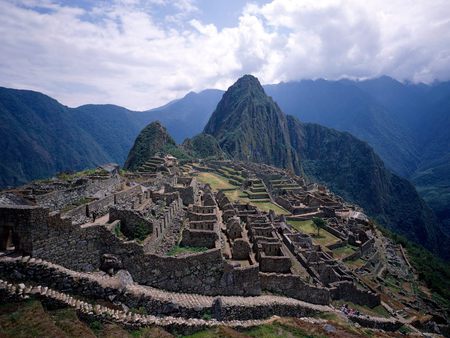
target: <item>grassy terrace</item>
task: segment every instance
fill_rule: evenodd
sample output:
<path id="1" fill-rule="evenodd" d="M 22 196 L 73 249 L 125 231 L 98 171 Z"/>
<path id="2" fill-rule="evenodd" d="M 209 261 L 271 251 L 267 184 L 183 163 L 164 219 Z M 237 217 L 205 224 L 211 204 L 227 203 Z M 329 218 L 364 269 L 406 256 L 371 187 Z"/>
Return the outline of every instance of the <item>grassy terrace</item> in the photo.
<path id="1" fill-rule="evenodd" d="M 205 247 L 182 247 L 177 245 L 173 247 L 165 254 L 168 256 L 174 256 L 184 254 L 189 254 L 205 252 L 209 249 Z"/>
<path id="2" fill-rule="evenodd" d="M 214 173 L 206 172 L 202 172 L 204 173 L 200 173 L 197 177 L 198 181 L 210 185 L 212 189 L 216 190 L 229 189 L 235 189 L 239 188 L 235 185 L 232 185 L 227 178 L 224 177 Z"/>
<path id="3" fill-rule="evenodd" d="M 345 246 L 337 248 L 332 250 L 333 254 L 334 257 L 339 259 L 343 259 L 343 258 L 348 256 L 352 254 L 356 251 L 356 248 L 350 245 L 345 245 Z"/>
<path id="4" fill-rule="evenodd" d="M 238 186 L 234 185 L 230 183 L 229 179 L 215 173 L 203 172 L 197 176 L 198 181 L 210 185 L 212 189 L 216 191 L 226 189 L 225 193 L 231 201 L 236 201 L 238 200 L 242 203 L 249 203 L 259 208 L 260 210 L 265 211 L 274 210 L 278 214 L 284 214 L 288 216 L 289 212 L 283 208 L 267 200 L 260 201 L 256 200 L 250 200 L 247 194 L 239 190 Z"/>
<path id="5" fill-rule="evenodd" d="M 314 243 L 318 245 L 326 246 L 339 241 L 339 239 L 335 236 L 323 229 L 320 230 L 320 234 L 321 235 L 317 236 L 317 230 L 314 226 L 312 220 L 305 221 L 288 221 L 292 226 L 295 230 L 311 235 Z"/>
<path id="6" fill-rule="evenodd" d="M 344 262 L 349 268 L 353 270 L 359 268 L 360 268 L 366 264 L 366 261 L 360 258 L 359 258 L 355 260 L 349 260 Z"/>
<path id="7" fill-rule="evenodd" d="M 262 211 L 268 211 L 272 210 L 277 214 L 282 214 L 287 215 L 291 214 L 288 211 L 281 207 L 271 202 L 258 202 L 257 200 L 253 200 L 249 203 L 257 207 Z"/>

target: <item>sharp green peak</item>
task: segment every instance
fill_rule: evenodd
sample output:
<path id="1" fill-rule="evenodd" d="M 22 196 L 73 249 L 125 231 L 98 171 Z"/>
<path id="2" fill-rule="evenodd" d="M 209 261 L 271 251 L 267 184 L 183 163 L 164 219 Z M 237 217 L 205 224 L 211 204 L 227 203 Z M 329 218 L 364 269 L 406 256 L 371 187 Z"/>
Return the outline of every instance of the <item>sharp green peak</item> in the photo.
<path id="1" fill-rule="evenodd" d="M 223 151 L 232 158 L 270 164 L 291 169 L 298 164 L 298 158 L 292 151 L 288 133 L 286 117 L 274 101 L 266 95 L 264 90 L 256 77 L 250 75 L 246 75 L 241 78 L 226 91 L 217 106 L 204 130 L 205 133 L 215 137 Z"/>
<path id="2" fill-rule="evenodd" d="M 136 139 L 134 144 L 129 154 L 124 166 L 126 169 L 135 170 L 137 169 L 157 153 L 167 153 L 173 150 L 177 149 L 176 143 L 168 133 L 165 127 L 158 121 L 154 121 L 146 126 L 140 133 Z"/>
<path id="3" fill-rule="evenodd" d="M 382 224 L 444 256 L 449 256 L 441 249 L 446 246 L 447 240 L 433 214 L 421 199 L 410 182 L 395 175 L 386 168 L 382 161 L 369 145 L 348 133 L 308 123 L 302 123 L 294 117 L 285 115 L 274 101 L 267 95 L 257 79 L 249 74 L 241 78 L 226 91 L 206 126 L 204 132 L 216 138 L 221 149 L 232 159 L 268 164 L 292 170 L 298 174 L 304 174 L 311 180 L 325 184 L 336 193 L 363 207 L 368 214 Z"/>

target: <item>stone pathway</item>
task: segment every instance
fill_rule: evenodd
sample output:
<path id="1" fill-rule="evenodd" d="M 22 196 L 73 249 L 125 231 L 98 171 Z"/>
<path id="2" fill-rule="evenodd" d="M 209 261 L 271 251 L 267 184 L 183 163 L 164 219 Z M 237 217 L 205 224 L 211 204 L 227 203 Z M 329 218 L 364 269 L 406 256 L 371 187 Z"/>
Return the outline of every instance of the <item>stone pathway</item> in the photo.
<path id="1" fill-rule="evenodd" d="M 222 325 L 237 328 L 246 328 L 260 325 L 270 322 L 270 319 L 258 320 L 250 320 L 240 321 L 236 320 L 228 321 L 218 321 L 214 319 L 204 320 L 206 319 L 186 318 L 167 316 L 160 317 L 151 315 L 143 315 L 127 311 L 123 311 L 96 304 L 96 305 L 78 299 L 72 296 L 40 285 L 36 286 L 27 285 L 23 283 L 18 284 L 10 283 L 0 279 L 0 291 L 4 291 L 12 297 L 15 296 L 22 299 L 26 299 L 32 296 L 37 296 L 45 299 L 49 299 L 65 305 L 74 308 L 79 312 L 96 319 L 111 320 L 123 325 L 135 327 L 155 325 L 167 328 L 204 328 Z"/>
<path id="2" fill-rule="evenodd" d="M 126 292 L 139 297 L 143 295 L 159 301 L 175 304 L 187 308 L 210 308 L 216 296 L 209 296 L 197 294 L 172 292 L 134 283 L 124 287 L 116 276 L 111 277 L 105 274 L 93 273 L 77 272 L 49 262 L 27 256 L 23 257 L 19 256 L 15 257 L 9 256 L 0 256 L 0 263 L 8 263 L 13 264 L 19 261 L 24 264 L 32 266 L 40 266 L 54 269 L 70 278 L 77 279 L 83 278 L 97 283 L 104 288 L 114 288 L 118 289 L 123 288 Z M 272 295 L 263 295 L 259 296 L 248 297 L 236 296 L 219 296 L 224 304 L 246 306 L 276 305 L 279 304 L 301 306 L 312 310 L 324 312 L 333 311 L 331 307 L 327 306 L 313 304 L 287 297 Z"/>
<path id="3" fill-rule="evenodd" d="M 211 311 L 214 303 L 220 299 L 221 308 L 226 311 L 236 309 L 238 315 L 230 318 L 245 318 L 239 315 L 239 311 L 243 311 L 257 317 L 261 309 L 265 309 L 263 318 L 275 315 L 280 307 L 290 309 L 290 313 L 302 315 L 302 313 L 330 313 L 339 314 L 337 310 L 330 306 L 312 304 L 288 297 L 272 295 L 263 295 L 250 297 L 236 296 L 209 296 L 194 294 L 172 292 L 138 284 L 124 285 L 118 277 L 105 275 L 98 273 L 86 273 L 73 271 L 52 263 L 26 256 L 8 256 L 0 254 L 0 264 L 3 269 L 10 264 L 25 264 L 26 269 L 46 269 L 51 273 L 48 278 L 51 283 L 51 275 L 62 274 L 74 280 L 86 279 L 92 282 L 96 282 L 103 289 L 107 288 L 120 290 L 124 293 L 133 295 L 138 299 L 152 300 L 198 311 L 204 310 Z M 158 317 L 153 315 L 143 316 L 96 305 L 81 301 L 70 295 L 56 291 L 44 286 L 33 287 L 22 284 L 16 284 L 0 280 L 0 290 L 5 290 L 11 294 L 17 294 L 21 295 L 36 294 L 58 300 L 83 312 L 90 315 L 108 317 L 123 324 L 147 325 L 204 327 L 220 325 L 225 325 L 233 327 L 245 327 L 257 325 L 267 322 L 267 319 L 218 321 L 214 319 L 208 320 L 170 316 Z M 370 325 L 391 325 L 395 321 L 390 319 L 366 316 L 362 319 Z M 13 278 L 11 275 L 5 278 Z"/>

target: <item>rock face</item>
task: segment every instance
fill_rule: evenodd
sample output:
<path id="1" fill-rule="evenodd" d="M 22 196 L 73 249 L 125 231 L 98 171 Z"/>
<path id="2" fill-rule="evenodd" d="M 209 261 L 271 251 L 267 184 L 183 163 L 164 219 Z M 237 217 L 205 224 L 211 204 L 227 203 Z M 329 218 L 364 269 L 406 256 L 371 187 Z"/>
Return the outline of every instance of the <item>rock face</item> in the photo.
<path id="1" fill-rule="evenodd" d="M 257 79 L 250 75 L 246 75 L 241 78 L 225 93 L 204 129 L 205 133 L 213 135 L 217 140 L 222 149 L 234 159 L 264 163 L 294 170 L 300 166 L 298 156 L 292 149 L 290 142 L 286 117 L 272 99 L 265 94 L 264 90 Z"/>
<path id="2" fill-rule="evenodd" d="M 168 133 L 165 127 L 158 121 L 151 123 L 144 128 L 137 137 L 133 146 L 129 153 L 124 166 L 124 169 L 135 170 L 156 154 L 161 153 L 165 154 L 170 153 L 178 153 L 178 149 L 176 144 L 172 137 Z"/>
<path id="3" fill-rule="evenodd" d="M 449 255 L 445 248 L 448 240 L 439 227 L 433 213 L 418 195 L 412 184 L 386 169 L 383 162 L 368 144 L 345 132 L 341 132 L 314 124 L 302 123 L 292 116 L 286 116 L 272 99 L 268 97 L 255 77 L 246 75 L 229 88 L 223 97 L 205 128 L 204 132 L 213 135 L 230 158 L 269 164 L 293 170 L 298 174 L 304 173 L 315 180 L 324 183 L 334 191 L 352 202 L 356 202 L 383 225 L 397 232 L 445 257 Z"/>

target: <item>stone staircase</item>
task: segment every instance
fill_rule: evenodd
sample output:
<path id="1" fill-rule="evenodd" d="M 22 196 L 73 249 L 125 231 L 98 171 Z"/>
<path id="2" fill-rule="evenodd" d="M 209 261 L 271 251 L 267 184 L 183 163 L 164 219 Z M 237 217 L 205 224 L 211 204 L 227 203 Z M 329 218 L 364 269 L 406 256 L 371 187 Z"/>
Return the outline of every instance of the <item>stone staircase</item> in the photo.
<path id="1" fill-rule="evenodd" d="M 93 304 L 76 298 L 68 294 L 46 287 L 40 285 L 34 286 L 22 283 L 16 284 L 0 279 L 0 293 L 5 295 L 2 299 L 8 298 L 12 300 L 28 299 L 32 296 L 45 301 L 50 301 L 57 304 L 71 307 L 76 309 L 80 313 L 88 317 L 93 320 L 108 321 L 112 321 L 127 327 L 159 326 L 173 330 L 198 329 L 204 329 L 220 325 L 224 325 L 235 328 L 246 328 L 263 324 L 269 322 L 269 320 L 249 320 L 241 321 L 237 320 L 225 321 L 218 321 L 214 319 L 207 319 L 186 318 L 167 316 L 142 315 L 131 311 L 124 311 L 97 304 Z"/>
<path id="2" fill-rule="evenodd" d="M 49 262 L 27 256 L 8 256 L 0 253 L 0 291 L 23 298 L 33 295 L 51 299 L 75 308 L 86 315 L 115 321 L 126 326 L 141 326 L 154 325 L 173 328 L 204 328 L 222 325 L 233 327 L 249 327 L 266 323 L 268 318 L 275 316 L 303 317 L 315 315 L 319 313 L 340 313 L 330 306 L 317 305 L 286 297 L 274 295 L 264 295 L 251 297 L 233 296 L 208 296 L 195 294 L 171 292 L 135 283 L 131 280 L 124 279 L 120 272 L 111 277 L 105 274 L 77 272 Z M 94 300 L 100 299 L 122 303 L 131 308 L 144 307 L 150 315 L 141 315 L 128 311 L 122 311 L 80 300 L 76 296 Z M 366 316 L 361 325 L 379 326 L 389 328 L 394 326 L 396 320 Z M 201 319 L 206 316 L 214 319 Z M 361 321 L 359 317 L 354 321 Z"/>
<path id="3" fill-rule="evenodd" d="M 156 172 L 158 167 L 161 165 L 163 165 L 165 163 L 164 159 L 155 157 L 153 157 L 145 162 L 144 164 L 139 167 L 137 172 L 141 174 L 152 174 Z"/>

